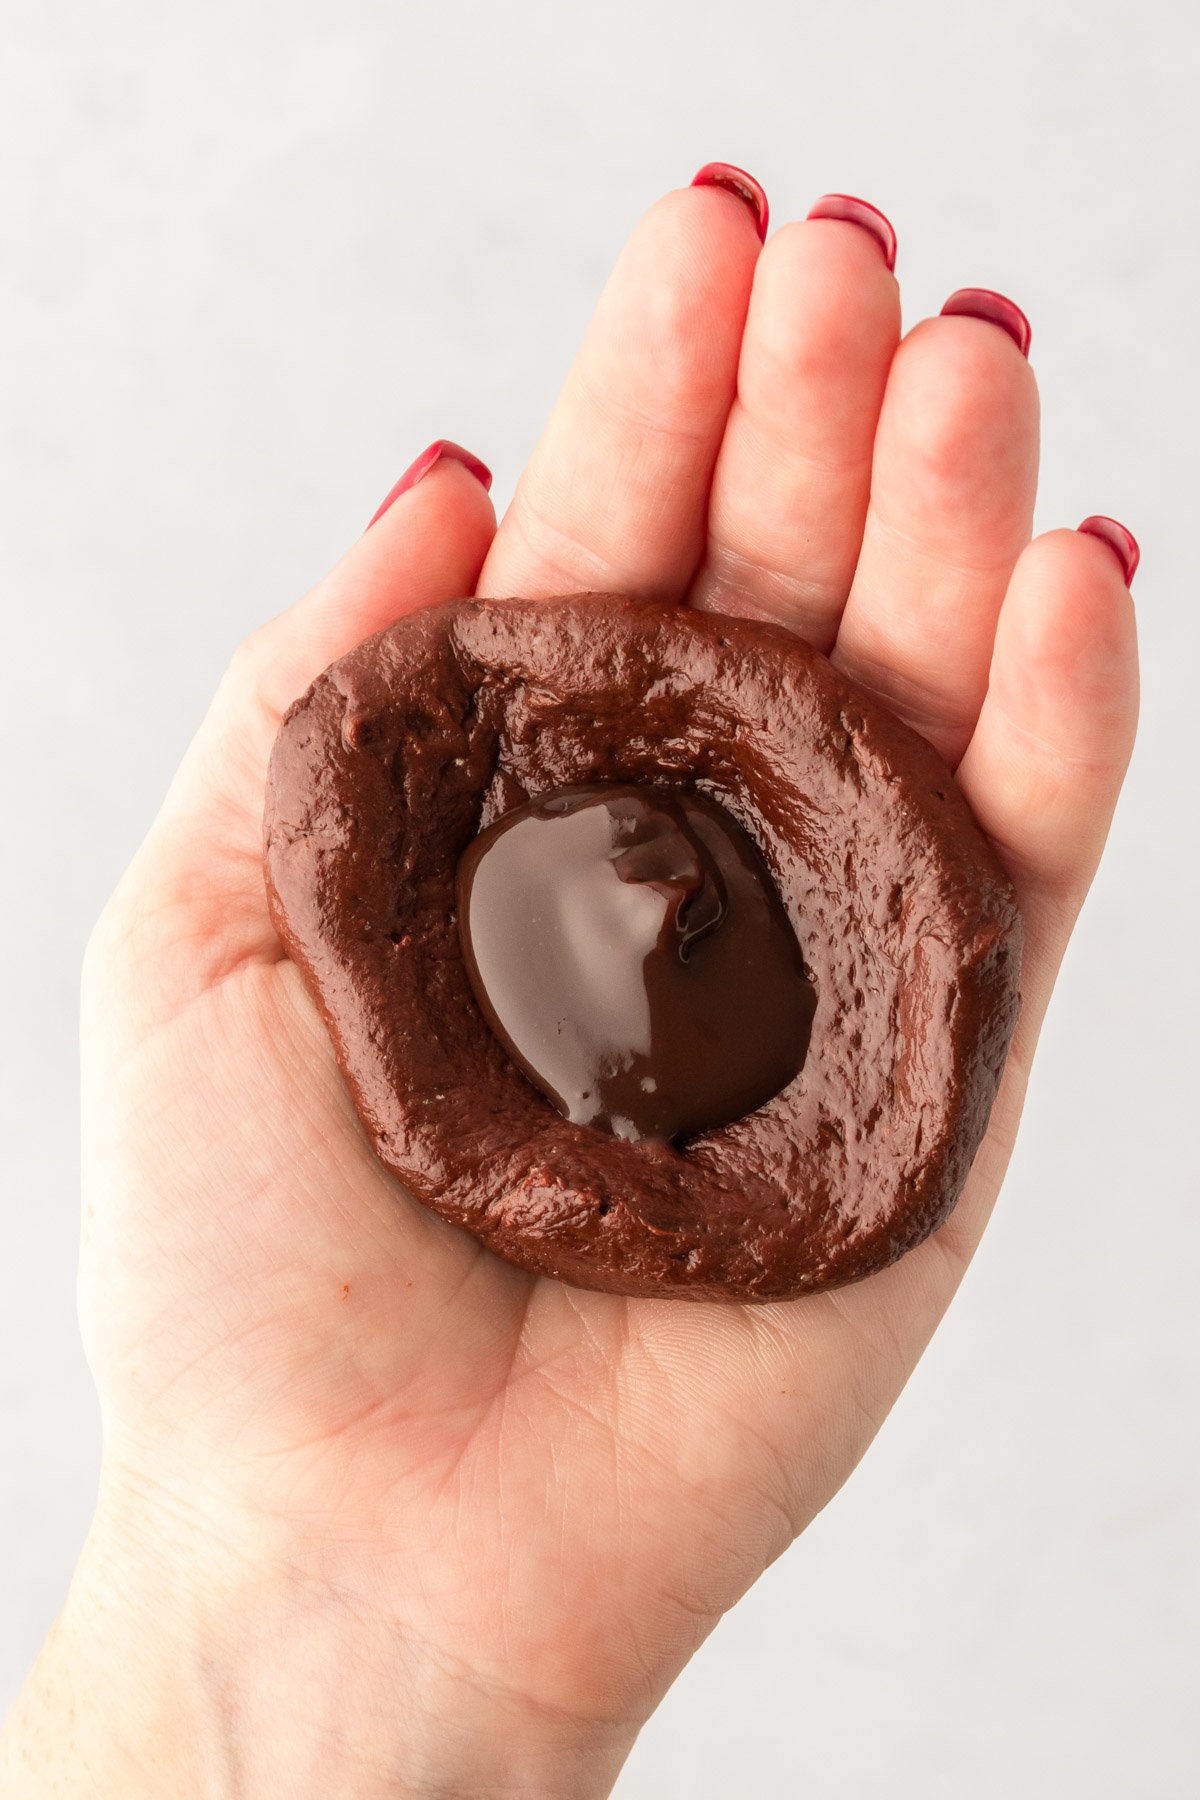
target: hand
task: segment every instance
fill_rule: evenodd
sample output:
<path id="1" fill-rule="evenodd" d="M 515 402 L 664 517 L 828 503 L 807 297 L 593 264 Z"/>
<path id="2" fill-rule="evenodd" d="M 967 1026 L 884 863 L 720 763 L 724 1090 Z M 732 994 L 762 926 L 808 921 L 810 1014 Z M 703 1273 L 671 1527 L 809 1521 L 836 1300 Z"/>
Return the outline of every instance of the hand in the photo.
<path id="1" fill-rule="evenodd" d="M 1133 611 L 1117 556 L 1093 535 L 1057 530 L 1029 544 L 1037 461 L 1037 398 L 1030 366 L 1007 331 L 973 316 L 924 320 L 899 345 L 899 290 L 870 232 L 830 218 L 785 226 L 761 252 L 751 208 L 709 184 L 667 195 L 635 230 L 510 510 L 497 530 L 485 488 L 460 461 L 443 457 L 384 513 L 327 579 L 239 650 L 149 836 L 96 929 L 85 966 L 84 1332 L 102 1403 L 106 1446 L 98 1517 L 65 1618 L 9 1734 L 14 1773 L 53 1736 L 64 1794 L 82 1764 L 104 1792 L 300 1796 L 606 1792 L 638 1728 L 711 1626 L 831 1497 L 867 1447 L 945 1309 L 978 1242 L 1011 1152 L 1030 1062 L 1058 964 L 1098 860 L 1131 746 L 1137 706 Z M 952 1220 L 891 1270 L 843 1291 L 766 1307 L 627 1301 L 527 1277 L 409 1201 L 375 1160 L 356 1122 L 313 1003 L 269 927 L 260 868 L 264 773 L 280 713 L 327 663 L 405 611 L 461 593 L 548 595 L 582 588 L 645 591 L 785 622 L 891 705 L 941 749 L 1018 886 L 1027 925 L 1023 1015 L 989 1133 Z M 54 1697 L 68 1680 L 79 1703 L 70 1729 Z"/>

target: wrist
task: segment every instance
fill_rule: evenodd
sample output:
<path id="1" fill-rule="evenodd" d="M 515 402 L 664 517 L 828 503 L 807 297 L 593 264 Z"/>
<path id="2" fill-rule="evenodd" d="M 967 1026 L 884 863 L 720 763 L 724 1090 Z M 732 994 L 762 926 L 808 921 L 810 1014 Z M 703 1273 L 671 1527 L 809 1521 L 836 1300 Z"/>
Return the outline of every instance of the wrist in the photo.
<path id="1" fill-rule="evenodd" d="M 499 1800 L 587 1800 L 608 1794 L 636 1733 L 636 1727 L 574 1720 L 484 1682 L 443 1652 L 413 1641 L 393 1620 L 346 1606 L 337 1596 L 241 1546 L 146 1538 L 101 1518 L 90 1536 L 65 1610 L 0 1743 L 0 1789 L 14 1800 L 120 1794 L 123 1800 L 227 1800 L 352 1800 Z"/>

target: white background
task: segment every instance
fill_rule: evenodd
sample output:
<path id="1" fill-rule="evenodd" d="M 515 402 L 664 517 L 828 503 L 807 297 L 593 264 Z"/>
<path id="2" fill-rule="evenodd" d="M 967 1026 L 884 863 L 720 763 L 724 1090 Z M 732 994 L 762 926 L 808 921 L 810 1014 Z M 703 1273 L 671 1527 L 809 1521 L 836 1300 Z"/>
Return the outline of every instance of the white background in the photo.
<path id="1" fill-rule="evenodd" d="M 908 323 L 963 283 L 999 286 L 1030 313 L 1047 425 L 1039 528 L 1111 510 L 1141 537 L 1145 699 L 1141 745 L 1107 858 L 1052 1008 L 1019 1154 L 988 1241 L 943 1329 L 872 1453 L 840 1499 L 717 1632 L 644 1733 L 617 1790 L 623 1800 L 724 1797 L 1169 1800 L 1200 1792 L 1200 1762 L 1186 1716 L 1196 1673 L 1197 1076 L 1197 775 L 1193 666 L 1199 652 L 1194 88 L 1200 37 L 1194 6 L 1063 0 L 828 5 L 635 0 L 466 7 L 374 1 L 7 3 L 0 57 L 0 603 L 3 609 L 0 1091 L 0 1706 L 12 1697 L 62 1596 L 92 1502 L 98 1447 L 95 1407 L 75 1328 L 77 967 L 89 924 L 144 828 L 232 646 L 324 571 L 427 440 L 458 437 L 491 461 L 505 502 L 623 235 L 645 205 L 712 157 L 738 161 L 762 178 L 780 221 L 832 188 L 866 194 L 896 222 Z"/>

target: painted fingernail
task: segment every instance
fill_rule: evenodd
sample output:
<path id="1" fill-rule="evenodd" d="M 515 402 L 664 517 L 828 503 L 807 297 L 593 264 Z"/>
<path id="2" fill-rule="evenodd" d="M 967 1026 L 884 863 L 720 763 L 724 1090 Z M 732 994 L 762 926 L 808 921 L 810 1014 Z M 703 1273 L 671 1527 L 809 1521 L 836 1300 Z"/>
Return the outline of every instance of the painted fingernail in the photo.
<path id="1" fill-rule="evenodd" d="M 1032 333 L 1028 318 L 1014 302 L 998 292 L 981 288 L 963 288 L 952 294 L 941 308 L 942 316 L 965 316 L 979 319 L 997 326 L 1011 337 L 1023 355 L 1028 357 Z"/>
<path id="2" fill-rule="evenodd" d="M 888 271 L 894 271 L 897 249 L 896 233 L 888 218 L 877 208 L 863 199 L 846 194 L 834 193 L 821 196 L 806 215 L 809 220 L 832 220 L 852 223 L 860 227 L 873 237 L 881 249 Z"/>
<path id="3" fill-rule="evenodd" d="M 485 490 L 491 490 L 492 472 L 482 461 L 467 449 L 449 440 L 435 440 L 408 468 L 389 492 L 370 520 L 367 529 L 374 525 L 399 497 L 417 485 L 441 460 L 451 460 L 462 464 L 481 483 Z"/>
<path id="4" fill-rule="evenodd" d="M 764 189 L 754 177 L 734 165 L 713 161 L 703 166 L 692 179 L 692 186 L 718 186 L 734 194 L 745 202 L 753 212 L 760 241 L 765 241 L 769 219 L 769 205 Z"/>
<path id="5" fill-rule="evenodd" d="M 1126 587 L 1130 587 L 1140 560 L 1140 549 L 1137 541 L 1128 528 L 1113 518 L 1103 515 L 1091 515 L 1083 520 L 1077 529 L 1102 541 L 1114 552 L 1121 566 Z"/>

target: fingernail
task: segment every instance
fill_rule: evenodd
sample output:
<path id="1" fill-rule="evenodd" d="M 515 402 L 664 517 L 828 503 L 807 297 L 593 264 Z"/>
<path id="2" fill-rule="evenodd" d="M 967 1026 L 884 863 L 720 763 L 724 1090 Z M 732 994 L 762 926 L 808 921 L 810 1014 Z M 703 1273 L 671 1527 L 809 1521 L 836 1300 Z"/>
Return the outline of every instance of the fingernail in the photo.
<path id="1" fill-rule="evenodd" d="M 1130 587 L 1140 560 L 1140 550 L 1137 540 L 1125 526 L 1113 518 L 1103 515 L 1091 515 L 1083 520 L 1077 529 L 1102 541 L 1114 552 L 1121 566 L 1126 587 Z"/>
<path id="2" fill-rule="evenodd" d="M 870 234 L 881 248 L 888 271 L 894 271 L 897 249 L 896 233 L 888 218 L 877 208 L 863 199 L 846 194 L 834 193 L 821 196 L 806 215 L 809 220 L 834 220 L 855 224 Z"/>
<path id="3" fill-rule="evenodd" d="M 379 519 L 400 496 L 415 487 L 442 459 L 460 462 L 481 483 L 485 490 L 491 490 L 492 472 L 482 461 L 467 449 L 449 440 L 436 440 L 413 462 L 388 493 L 369 522 L 367 530 Z"/>
<path id="4" fill-rule="evenodd" d="M 734 194 L 746 203 L 754 215 L 760 241 L 765 241 L 769 219 L 769 205 L 764 189 L 754 177 L 734 165 L 714 161 L 703 166 L 692 179 L 691 186 L 718 186 Z"/>
<path id="5" fill-rule="evenodd" d="M 979 319 L 997 326 L 1013 339 L 1023 356 L 1028 357 L 1032 333 L 1028 318 L 1015 303 L 998 292 L 981 288 L 963 288 L 952 294 L 941 308 L 942 316 L 965 316 Z"/>

